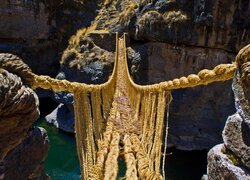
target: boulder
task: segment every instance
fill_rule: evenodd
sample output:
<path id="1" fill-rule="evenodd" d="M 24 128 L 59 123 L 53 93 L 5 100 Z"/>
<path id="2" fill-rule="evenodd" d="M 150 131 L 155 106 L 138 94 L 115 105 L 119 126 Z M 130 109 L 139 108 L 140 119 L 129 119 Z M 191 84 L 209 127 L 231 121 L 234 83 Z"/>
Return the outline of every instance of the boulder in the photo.
<path id="1" fill-rule="evenodd" d="M 58 128 L 66 132 L 75 133 L 74 126 L 74 110 L 72 105 L 68 105 L 64 104 L 61 103 L 55 110 L 45 117 L 46 121 L 54 125 Z"/>
<path id="2" fill-rule="evenodd" d="M 227 154 L 225 154 L 225 146 L 222 144 L 218 144 L 220 145 L 217 145 L 210 150 L 208 154 L 208 180 L 246 180 L 250 179 L 250 171 L 246 170 L 245 168 L 234 164 L 234 162 L 229 158 Z"/>
<path id="3" fill-rule="evenodd" d="M 243 120 L 240 115 L 236 113 L 228 118 L 225 127 L 223 131 L 223 137 L 224 143 L 226 148 L 232 152 L 241 162 L 243 166 L 245 166 L 250 169 L 250 128 L 249 130 L 250 124 Z"/>
<path id="4" fill-rule="evenodd" d="M 49 178 L 44 172 L 44 162 L 48 152 L 49 146 L 49 140 L 45 129 L 37 127 L 36 127 L 29 132 L 27 136 L 22 142 L 20 145 L 18 145 L 15 149 L 8 153 L 4 160 L 4 180 L 8 180 L 12 179 L 19 180 L 27 179 L 38 180 L 48 180 Z"/>
<path id="5" fill-rule="evenodd" d="M 39 106 L 38 98 L 34 91 L 29 87 L 30 81 L 30 68 L 19 58 L 11 54 L 0 54 L 0 128 L 0 179 L 39 179 L 44 180 L 48 178 L 43 171 L 43 163 L 48 150 L 48 138 L 45 130 L 38 128 L 33 129 L 32 126 L 39 116 L 39 111 L 38 104 Z"/>
<path id="6" fill-rule="evenodd" d="M 1 101 L 0 106 L 0 117 L 1 115 L 0 124 L 0 160 L 4 158 L 8 152 L 14 148 L 23 141 L 32 125 L 39 115 L 38 104 L 38 99 L 34 91 L 22 83 L 21 78 L 5 70 L 0 68 L 0 97 Z"/>
<path id="7" fill-rule="evenodd" d="M 223 132 L 223 138 L 224 144 L 216 146 L 209 152 L 208 157 L 208 176 L 210 180 L 219 179 L 230 179 L 241 180 L 250 179 L 250 127 L 249 88 L 250 83 L 249 75 L 250 46 L 248 45 L 241 50 L 236 57 L 237 68 L 233 82 L 233 89 L 235 97 L 235 101 L 236 113 L 228 118 L 225 126 Z"/>

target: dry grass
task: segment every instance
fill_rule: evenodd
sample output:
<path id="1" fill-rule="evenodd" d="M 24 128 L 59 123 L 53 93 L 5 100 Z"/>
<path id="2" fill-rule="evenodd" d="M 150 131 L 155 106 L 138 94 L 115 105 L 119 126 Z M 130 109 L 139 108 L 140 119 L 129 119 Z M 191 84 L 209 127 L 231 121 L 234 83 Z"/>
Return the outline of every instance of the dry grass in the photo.
<path id="1" fill-rule="evenodd" d="M 163 15 L 163 18 L 165 22 L 170 24 L 173 23 L 180 23 L 186 21 L 188 19 L 186 14 L 184 14 L 180 11 L 167 11 L 169 12 L 165 12 Z"/>
<path id="2" fill-rule="evenodd" d="M 96 24 L 92 24 L 91 26 L 87 28 L 83 28 L 79 30 L 78 30 L 76 34 L 72 36 L 71 37 L 69 40 L 69 45 L 71 46 L 75 46 L 79 45 L 79 42 L 91 32 L 95 30 L 96 30 L 96 26 L 97 26 Z"/>
<path id="3" fill-rule="evenodd" d="M 132 3 L 124 9 L 124 11 L 120 13 L 119 18 L 119 23 L 124 24 L 127 22 L 129 22 L 131 18 L 135 15 L 136 11 L 136 10 L 138 7 L 138 3 L 134 2 Z"/>
<path id="4" fill-rule="evenodd" d="M 139 24 L 141 25 L 145 25 L 151 23 L 157 23 L 157 22 L 161 23 L 163 19 L 162 15 L 157 11 L 153 10 L 149 10 L 151 11 L 148 11 L 142 15 L 142 18 L 141 16 Z"/>

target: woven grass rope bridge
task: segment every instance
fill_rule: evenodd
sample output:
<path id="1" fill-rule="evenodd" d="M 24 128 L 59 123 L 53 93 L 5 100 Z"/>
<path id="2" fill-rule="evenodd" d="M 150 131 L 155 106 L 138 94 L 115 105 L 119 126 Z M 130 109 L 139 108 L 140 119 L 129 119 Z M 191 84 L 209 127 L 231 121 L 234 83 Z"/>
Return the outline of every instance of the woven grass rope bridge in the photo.
<path id="1" fill-rule="evenodd" d="M 0 67 L 9 71 L 15 73 L 21 77 L 23 81 L 34 89 L 37 88 L 50 89 L 56 92 L 61 91 L 66 91 L 74 94 L 75 125 L 78 156 L 80 162 L 82 179 L 112 180 L 117 178 L 118 170 L 118 158 L 122 158 L 126 163 L 126 173 L 125 177 L 127 180 L 146 179 L 165 179 L 164 167 L 167 144 L 169 107 L 171 100 L 171 90 L 182 88 L 194 87 L 200 85 L 206 85 L 213 82 L 229 80 L 233 77 L 237 67 L 237 63 L 217 65 L 213 70 L 204 69 L 197 74 L 192 74 L 188 76 L 157 84 L 141 86 L 134 83 L 130 75 L 127 63 L 126 50 L 126 34 L 119 38 L 116 34 L 116 51 L 114 67 L 112 75 L 106 83 L 98 85 L 94 85 L 53 79 L 48 76 L 39 76 L 35 74 L 18 58 L 10 60 L 0 60 Z"/>

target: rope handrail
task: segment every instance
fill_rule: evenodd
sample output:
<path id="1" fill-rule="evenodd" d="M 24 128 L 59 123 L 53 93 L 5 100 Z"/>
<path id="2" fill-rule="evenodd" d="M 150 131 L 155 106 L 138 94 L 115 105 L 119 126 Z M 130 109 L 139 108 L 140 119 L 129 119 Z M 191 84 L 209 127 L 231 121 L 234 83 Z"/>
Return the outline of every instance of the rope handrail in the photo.
<path id="1" fill-rule="evenodd" d="M 24 81 L 27 81 L 30 86 L 34 89 L 39 88 L 50 89 L 56 92 L 61 91 L 65 91 L 73 93 L 79 90 L 88 92 L 97 91 L 106 87 L 115 81 L 115 77 L 117 72 L 117 64 L 116 60 L 114 62 L 114 68 L 112 74 L 107 82 L 100 84 L 88 84 L 76 82 L 72 82 L 65 80 L 59 80 L 46 76 L 33 74 L 30 69 L 27 70 L 28 66 L 23 63 L 24 62 L 20 63 L 21 60 L 19 58 L 16 62 L 16 64 L 11 61 L 14 59 L 10 59 L 10 61 L 5 62 L 0 62 L 0 66 L 6 69 L 16 73 L 22 77 Z M 233 76 L 237 67 L 236 62 L 231 64 L 223 64 L 217 65 L 214 69 L 210 70 L 206 69 L 201 70 L 198 74 L 190 74 L 189 76 L 185 77 L 176 78 L 172 80 L 161 82 L 156 84 L 146 85 L 139 85 L 135 83 L 132 79 L 130 75 L 129 70 L 127 63 L 126 62 L 126 67 L 130 85 L 138 90 L 147 91 L 172 90 L 176 89 L 193 87 L 201 85 L 207 85 L 207 84 L 219 81 L 225 81 L 231 79 Z M 117 60 L 118 53 L 117 55 L 118 42 L 116 42 L 116 50 L 115 58 Z M 118 39 L 118 33 L 116 33 L 116 39 Z M 126 40 L 123 41 L 126 43 Z M 21 67 L 24 66 L 25 68 Z"/>
<path id="2" fill-rule="evenodd" d="M 169 113 L 169 105 L 172 99 L 170 91 L 175 89 L 193 87 L 201 85 L 206 85 L 213 82 L 228 80 L 232 78 L 237 68 L 238 63 L 226 64 L 221 64 L 210 70 L 206 69 L 202 70 L 197 74 L 192 74 L 186 77 L 182 77 L 152 85 L 139 85 L 135 83 L 130 75 L 127 59 L 126 46 L 126 35 L 119 39 L 116 33 L 116 48 L 114 66 L 112 74 L 107 82 L 97 85 L 80 83 L 54 79 L 48 76 L 40 76 L 33 73 L 26 64 L 23 65 L 21 59 L 15 57 L 9 60 L 5 61 L 0 53 L 0 67 L 6 68 L 17 74 L 34 89 L 39 88 L 50 89 L 55 92 L 62 91 L 70 92 L 74 94 L 74 102 L 75 124 L 77 148 L 78 155 L 81 167 L 82 179 L 116 179 L 118 171 L 117 159 L 122 155 L 128 167 L 126 175 L 129 180 L 129 176 L 140 179 L 163 179 L 160 166 L 164 163 L 165 157 L 162 158 L 162 150 L 165 152 L 167 145 L 167 139 L 163 144 L 164 130 L 166 138 L 168 133 L 168 124 L 164 122 L 164 116 L 165 112 Z M 120 144 L 125 145 L 122 148 Z M 168 114 L 166 121 L 168 122 Z"/>
<path id="3" fill-rule="evenodd" d="M 206 85 L 210 83 L 221 81 L 224 81 L 232 79 L 237 68 L 237 65 L 235 61 L 234 63 L 230 64 L 222 64 L 218 65 L 211 70 L 205 69 L 201 70 L 199 73 L 195 74 L 191 74 L 186 77 L 175 78 L 175 79 L 158 83 L 149 85 L 139 85 L 134 82 L 130 75 L 129 69 L 128 67 L 128 63 L 126 63 L 126 69 L 128 76 L 131 87 L 132 86 L 136 89 L 142 91 L 148 91 L 152 92 L 164 90 L 171 90 L 183 88 L 188 88 L 197 86 L 202 85 Z M 126 40 L 124 40 L 124 45 L 126 48 Z M 125 56 L 126 58 L 126 62 L 128 62 L 127 60 L 127 56 Z M 126 54 L 126 51 L 122 53 Z M 126 38 L 126 36 L 123 37 Z"/>
<path id="4" fill-rule="evenodd" d="M 114 67 L 111 75 L 108 81 L 104 83 L 100 84 L 88 84 L 76 82 L 72 82 L 65 80 L 59 80 L 52 78 L 48 76 L 41 75 L 37 75 L 33 73 L 29 73 L 31 80 L 29 80 L 31 85 L 33 89 L 40 88 L 53 90 L 55 92 L 61 91 L 65 91 L 73 93 L 77 91 L 92 92 L 94 92 L 102 89 L 109 86 L 111 84 L 115 82 L 115 79 L 117 71 L 117 61 L 116 61 L 118 54 L 118 46 L 116 43 L 116 48 L 115 56 Z M 116 39 L 118 39 L 118 33 L 116 33 Z M 118 40 L 115 42 L 118 43 Z"/>

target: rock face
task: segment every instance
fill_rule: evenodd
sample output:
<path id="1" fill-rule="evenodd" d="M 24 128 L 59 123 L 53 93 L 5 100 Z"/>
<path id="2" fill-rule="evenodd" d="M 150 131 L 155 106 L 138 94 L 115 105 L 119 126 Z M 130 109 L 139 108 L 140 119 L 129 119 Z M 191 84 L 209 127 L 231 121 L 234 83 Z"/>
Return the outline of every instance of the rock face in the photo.
<path id="1" fill-rule="evenodd" d="M 169 123 L 169 146 L 174 146 L 179 149 L 185 150 L 200 149 L 208 149 L 221 142 L 222 142 L 221 133 L 224 127 L 225 119 L 235 111 L 233 100 L 233 94 L 231 88 L 231 81 L 226 82 L 221 82 L 212 84 L 208 86 L 177 90 L 172 92 L 173 98 L 171 105 Z M 203 69 L 211 69 L 219 64 L 228 63 L 234 58 L 234 54 L 228 53 L 222 50 L 218 50 L 201 48 L 174 46 L 164 43 L 146 43 L 142 45 L 134 45 L 133 49 L 139 53 L 141 57 L 140 69 L 137 75 L 138 78 L 137 82 L 143 84 L 151 84 L 173 79 L 191 74 L 196 73 Z"/>
<path id="2" fill-rule="evenodd" d="M 239 158 L 242 164 L 248 168 L 250 168 L 250 141 L 249 136 L 250 132 L 249 125 L 241 118 L 239 114 L 238 115 L 237 113 L 232 116 L 229 117 L 225 126 L 223 133 L 223 137 L 224 143 L 227 149 L 228 149 Z"/>
<path id="3" fill-rule="evenodd" d="M 71 37 L 70 42 L 68 48 L 64 52 L 61 62 L 61 69 L 63 77 L 58 74 L 58 78 L 63 79 L 63 78 L 72 81 L 81 82 L 91 84 L 98 84 L 106 82 L 108 79 L 110 74 L 112 73 L 115 56 L 115 38 L 116 38 L 115 34 L 110 34 L 104 31 L 98 32 L 100 31 L 93 32 L 88 34 L 87 29 L 83 29 L 78 31 L 78 32 L 75 36 Z M 109 44 L 105 43 L 109 41 Z"/>
<path id="4" fill-rule="evenodd" d="M 146 84 L 156 83 L 184 75 L 195 73 L 204 68 L 211 68 L 221 63 L 230 63 L 234 58 L 236 53 L 240 48 L 248 43 L 250 39 L 249 32 L 250 23 L 249 14 L 249 0 L 231 1 L 225 2 L 221 0 L 215 1 L 199 0 L 185 1 L 175 0 L 168 1 L 164 0 L 151 0 L 135 1 L 125 0 L 123 1 L 106 1 L 105 6 L 100 10 L 99 15 L 94 22 L 98 29 L 104 28 L 109 29 L 114 32 L 128 32 L 131 39 L 131 44 L 133 49 L 140 54 L 141 60 L 139 64 L 140 69 L 137 69 L 137 75 L 134 75 L 134 79 L 139 83 Z M 223 83 L 216 83 L 207 87 L 200 87 L 175 91 L 173 93 L 174 100 L 170 114 L 169 146 L 175 146 L 179 149 L 187 150 L 198 149 L 208 149 L 222 141 L 221 134 L 225 121 L 226 117 L 234 112 L 233 97 L 229 82 Z"/>
<path id="5" fill-rule="evenodd" d="M 190 46 L 198 46 L 216 48 L 220 48 L 232 51 L 238 51 L 243 46 L 247 44 L 250 40 L 249 31 L 250 22 L 249 15 L 250 9 L 249 0 L 230 1 L 216 0 L 218 1 L 200 0 L 173 0 L 169 1 L 163 0 L 144 0 L 139 3 L 138 8 L 132 9 L 123 14 L 123 18 L 127 23 L 121 25 L 120 29 L 122 30 L 127 29 L 131 34 L 133 38 L 139 40 L 165 42 L 177 44 L 184 44 Z"/>
<path id="6" fill-rule="evenodd" d="M 36 128 L 37 129 L 32 129 L 32 125 L 39 115 L 38 102 L 38 98 L 32 89 L 22 82 L 29 82 L 24 79 L 25 75 L 30 69 L 25 65 L 22 62 L 18 57 L 10 54 L 0 54 L 0 118 L 0 162 L 0 179 L 39 179 L 43 180 L 48 178 L 43 171 L 43 162 L 48 150 L 48 138 L 45 130 Z M 25 78 L 29 78 L 27 74 Z M 6 71 L 3 67 L 7 69 Z"/>
<path id="7" fill-rule="evenodd" d="M 73 105 L 69 105 L 63 104 L 61 103 L 55 110 L 45 117 L 46 121 L 49 123 L 53 124 L 58 128 L 66 132 L 75 133 L 74 124 L 74 112 Z"/>
<path id="8" fill-rule="evenodd" d="M 43 172 L 44 165 L 44 161 L 46 157 L 49 147 L 49 142 L 47 134 L 45 130 L 46 129 L 38 128 L 34 128 L 33 130 L 28 133 L 28 135 L 25 140 L 7 155 L 4 160 L 4 175 L 5 173 L 4 179 L 8 180 L 13 179 L 20 180 L 24 179 L 28 179 L 45 180 L 50 178 Z"/>
<path id="9" fill-rule="evenodd" d="M 87 30 L 81 29 L 76 35 L 71 38 L 69 46 L 64 52 L 61 62 L 61 72 L 55 77 L 58 79 L 66 79 L 70 81 L 77 82 L 92 84 L 98 84 L 106 82 L 113 70 L 113 65 L 115 57 L 115 34 L 111 34 L 103 32 L 93 32 L 88 35 L 85 35 Z M 47 122 L 54 124 L 58 128 L 64 131 L 74 133 L 74 121 L 73 98 L 73 94 L 64 92 L 58 92 L 60 93 L 55 93 L 54 98 L 56 102 L 60 103 L 58 107 L 50 114 L 45 117 Z M 109 44 L 105 43 L 109 41 Z"/>
<path id="10" fill-rule="evenodd" d="M 239 166 L 235 166 L 234 162 L 225 154 L 225 146 L 222 144 L 216 146 L 208 152 L 208 160 L 209 164 L 208 169 L 209 174 L 208 179 L 211 180 L 246 180 L 250 179 L 250 171 L 246 170 L 246 169 Z"/>
<path id="11" fill-rule="evenodd" d="M 89 25 L 91 21 L 95 16 L 95 9 L 97 9 L 97 3 L 95 0 L 82 2 L 78 0 L 56 0 L 52 1 L 38 0 L 27 1 L 11 0 L 1 0 L 0 15 L 0 52 L 7 53 L 12 53 L 20 56 L 32 69 L 36 74 L 47 74 L 55 76 L 59 70 L 59 64 L 60 54 L 66 47 L 70 36 L 78 29 Z"/>
<path id="12" fill-rule="evenodd" d="M 9 151 L 17 146 L 25 137 L 28 131 L 32 125 L 34 121 L 38 118 L 39 114 L 38 105 L 38 99 L 34 92 L 29 88 L 22 84 L 21 80 L 18 76 L 14 75 L 3 69 L 1 69 L 0 78 L 0 85 L 1 91 L 0 95 L 1 99 L 0 111 L 1 115 L 0 132 L 0 139 L 1 143 L 0 150 L 0 159 L 2 159 Z"/>
<path id="13" fill-rule="evenodd" d="M 36 2 L 24 2 L 16 0 L 12 0 L 8 1 L 4 0 L 1 0 L 1 4 L 0 13 L 1 14 L 0 21 L 0 37 L 7 37 L 11 39 L 22 39 L 30 43 L 37 39 L 47 39 L 49 36 L 49 24 L 47 23 L 49 16 L 45 9 L 45 5 L 38 1 Z"/>
<path id="14" fill-rule="evenodd" d="M 250 179 L 250 143 L 249 139 L 250 135 L 250 120 L 249 112 L 250 107 L 249 94 L 249 78 L 250 46 L 248 45 L 240 51 L 236 58 L 236 60 L 238 67 L 233 83 L 233 89 L 235 96 L 236 113 L 228 118 L 225 127 L 223 131 L 223 135 L 224 145 L 219 145 L 211 149 L 208 155 L 208 178 L 212 180 L 217 179 L 231 179 L 236 180 L 240 179 L 244 180 Z"/>

